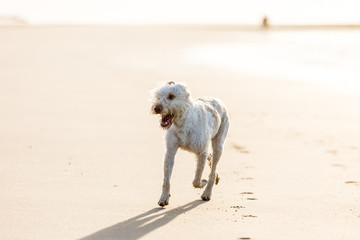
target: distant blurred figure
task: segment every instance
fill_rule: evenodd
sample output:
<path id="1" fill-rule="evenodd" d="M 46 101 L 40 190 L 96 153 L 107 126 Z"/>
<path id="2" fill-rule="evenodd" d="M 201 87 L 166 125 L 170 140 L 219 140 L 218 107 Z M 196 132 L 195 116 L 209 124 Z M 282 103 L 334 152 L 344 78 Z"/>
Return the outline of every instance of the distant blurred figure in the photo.
<path id="1" fill-rule="evenodd" d="M 268 20 L 267 16 L 264 16 L 262 20 L 262 28 L 267 29 L 268 27 Z"/>

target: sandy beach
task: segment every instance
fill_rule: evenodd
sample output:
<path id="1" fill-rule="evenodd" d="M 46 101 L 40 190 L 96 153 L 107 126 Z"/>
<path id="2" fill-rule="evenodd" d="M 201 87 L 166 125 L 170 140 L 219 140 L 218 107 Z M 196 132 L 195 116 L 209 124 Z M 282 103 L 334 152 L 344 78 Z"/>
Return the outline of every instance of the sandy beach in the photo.
<path id="1" fill-rule="evenodd" d="M 315 239 L 354 240 L 360 238 L 360 95 L 325 86 L 321 82 L 300 80 L 313 73 L 305 71 L 277 75 L 264 71 L 271 60 L 264 62 L 251 52 L 238 53 L 244 63 L 252 56 L 244 71 L 216 64 L 216 61 L 200 62 L 211 56 L 200 51 L 204 46 L 237 44 L 247 49 L 255 43 L 264 44 L 260 51 L 267 52 L 267 41 L 275 41 L 271 31 L 261 36 L 257 31 L 240 33 L 215 30 L 193 30 L 152 27 L 90 26 L 1 26 L 0 31 L 0 212 L 0 240 L 54 240 L 77 239 L 85 240 L 146 239 L 255 239 L 278 240 Z M 172 178 L 170 205 L 162 209 L 157 204 L 161 191 L 164 147 L 163 142 L 164 131 L 159 127 L 159 118 L 150 114 L 150 91 L 159 81 L 186 81 L 194 97 L 213 96 L 220 98 L 228 107 L 231 124 L 223 155 L 218 167 L 220 182 L 215 188 L 210 202 L 200 201 L 201 190 L 192 188 L 196 160 L 192 154 L 182 151 L 177 154 Z M 291 61 L 297 57 L 290 46 L 281 61 Z M 335 72 L 332 62 L 322 68 Z M 277 62 L 276 50 L 272 61 Z M 291 74 L 298 78 L 289 81 Z M 314 50 L 317 45 L 309 43 Z"/>

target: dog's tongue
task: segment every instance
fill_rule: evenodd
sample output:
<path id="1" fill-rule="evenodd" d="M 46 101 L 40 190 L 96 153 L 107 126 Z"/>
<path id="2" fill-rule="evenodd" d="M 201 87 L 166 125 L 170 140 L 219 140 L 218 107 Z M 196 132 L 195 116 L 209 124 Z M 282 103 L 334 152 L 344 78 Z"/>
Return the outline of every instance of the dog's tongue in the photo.
<path id="1" fill-rule="evenodd" d="M 169 114 L 170 115 L 163 116 L 161 120 L 160 124 L 162 127 L 166 127 L 170 126 L 172 118 L 173 118 L 173 115 Z"/>

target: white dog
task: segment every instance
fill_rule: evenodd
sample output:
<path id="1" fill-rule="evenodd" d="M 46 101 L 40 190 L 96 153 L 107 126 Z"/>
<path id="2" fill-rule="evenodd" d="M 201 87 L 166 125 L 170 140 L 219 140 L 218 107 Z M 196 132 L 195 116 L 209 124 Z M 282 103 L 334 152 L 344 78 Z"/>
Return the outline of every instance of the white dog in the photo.
<path id="1" fill-rule="evenodd" d="M 201 197 L 205 201 L 210 200 L 214 183 L 217 183 L 218 179 L 216 172 L 216 167 L 222 153 L 225 140 L 229 126 L 229 119 L 225 105 L 220 100 L 213 98 L 205 98 L 193 99 L 187 87 L 184 83 L 179 83 L 169 82 L 152 91 L 153 102 L 152 109 L 152 113 L 161 115 L 161 119 L 160 123 L 161 127 L 167 130 L 166 135 L 166 151 L 164 163 L 164 177 L 162 189 L 162 194 L 158 203 L 161 206 L 168 205 L 170 194 L 170 179 L 174 162 L 175 155 L 179 147 L 185 150 L 195 153 L 197 156 L 197 167 L 193 185 L 196 189 L 206 187 Z M 211 171 L 208 180 L 202 179 L 202 175 L 207 158 L 210 162 Z M 212 145 L 212 161 L 210 160 L 211 156 L 209 153 L 210 142 Z"/>

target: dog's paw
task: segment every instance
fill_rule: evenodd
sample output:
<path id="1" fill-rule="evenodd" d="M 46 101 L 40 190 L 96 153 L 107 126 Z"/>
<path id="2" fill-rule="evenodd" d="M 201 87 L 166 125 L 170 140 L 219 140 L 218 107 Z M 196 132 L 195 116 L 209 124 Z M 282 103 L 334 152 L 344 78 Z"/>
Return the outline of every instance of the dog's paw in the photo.
<path id="1" fill-rule="evenodd" d="M 208 201 L 212 198 L 210 196 L 206 195 L 207 196 L 202 195 L 201 198 L 203 201 Z"/>
<path id="2" fill-rule="evenodd" d="M 206 186 L 207 184 L 207 180 L 204 179 L 200 181 L 194 180 L 193 182 L 193 186 L 196 188 L 202 188 Z"/>
<path id="3" fill-rule="evenodd" d="M 163 207 L 169 204 L 169 202 L 170 194 L 163 194 L 160 199 L 158 203 L 159 206 Z"/>
<path id="4" fill-rule="evenodd" d="M 162 207 L 163 207 L 169 204 L 169 201 L 167 200 L 159 200 L 158 205 Z"/>
<path id="5" fill-rule="evenodd" d="M 204 192 L 201 197 L 202 200 L 205 201 L 209 201 L 211 198 L 211 193 L 209 194 Z"/>

